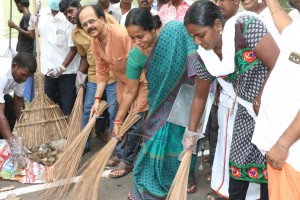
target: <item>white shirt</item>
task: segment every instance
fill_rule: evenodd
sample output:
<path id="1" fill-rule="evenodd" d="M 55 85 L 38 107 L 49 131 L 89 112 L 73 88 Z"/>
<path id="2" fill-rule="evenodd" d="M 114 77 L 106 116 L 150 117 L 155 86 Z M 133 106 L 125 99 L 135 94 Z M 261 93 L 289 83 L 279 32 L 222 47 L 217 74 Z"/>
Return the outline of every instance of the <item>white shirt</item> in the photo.
<path id="1" fill-rule="evenodd" d="M 284 29 L 281 35 L 282 46 L 281 51 L 274 68 L 265 86 L 261 99 L 261 104 L 252 141 L 260 149 L 267 152 L 276 142 L 292 122 L 300 108 L 300 95 L 299 91 L 300 81 L 300 65 L 288 60 L 292 52 L 296 52 L 300 55 L 300 19 L 295 21 Z M 300 172 L 300 161 L 299 157 L 300 147 L 300 140 L 293 144 L 289 150 L 289 154 L 286 162 L 290 164 L 296 171 Z"/>
<path id="2" fill-rule="evenodd" d="M 24 93 L 25 85 L 26 82 L 20 84 L 14 81 L 11 70 L 12 63 L 12 59 L 10 58 L 6 58 L 0 57 L 1 68 L 0 73 L 0 103 L 5 103 L 4 96 L 4 95 L 14 92 L 14 94 L 20 97 L 23 97 Z"/>
<path id="3" fill-rule="evenodd" d="M 124 13 L 121 18 L 120 23 L 121 25 L 125 25 L 126 18 L 129 11 L 125 13 Z M 113 4 L 112 7 L 116 8 L 118 12 L 122 13 L 120 6 L 120 1 L 119 3 Z M 132 4 L 130 10 L 136 7 Z"/>
<path id="4" fill-rule="evenodd" d="M 115 7 L 111 4 L 109 4 L 108 11 L 108 13 L 115 17 L 116 20 L 120 23 L 122 16 L 121 10 Z M 109 12 L 111 11 L 112 13 Z"/>
<path id="5" fill-rule="evenodd" d="M 41 72 L 45 75 L 49 69 L 57 67 L 61 65 L 69 51 L 71 47 L 75 46 L 72 40 L 71 34 L 74 26 L 67 20 L 63 13 L 59 12 L 53 17 L 53 16 L 49 7 L 42 9 L 41 14 L 39 18 L 39 25 L 38 23 L 39 29 L 40 41 L 41 55 L 40 59 L 41 65 Z M 80 61 L 80 56 L 77 54 L 68 66 L 66 66 L 66 71 L 62 74 L 73 74 L 77 73 L 79 67 Z"/>

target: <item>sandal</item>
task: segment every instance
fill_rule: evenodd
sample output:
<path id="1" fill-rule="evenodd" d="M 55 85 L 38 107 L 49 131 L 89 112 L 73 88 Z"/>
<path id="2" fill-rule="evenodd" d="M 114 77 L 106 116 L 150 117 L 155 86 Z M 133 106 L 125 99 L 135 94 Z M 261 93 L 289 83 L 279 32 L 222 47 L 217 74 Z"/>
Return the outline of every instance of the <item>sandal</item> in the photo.
<path id="1" fill-rule="evenodd" d="M 132 171 L 133 167 L 133 166 L 126 165 L 125 163 L 121 162 L 120 162 L 115 169 L 113 169 L 109 175 L 110 178 L 118 178 L 122 177 L 126 175 L 130 172 Z M 113 174 L 116 173 L 118 171 L 124 171 L 122 172 L 117 174 Z"/>
<path id="2" fill-rule="evenodd" d="M 205 200 L 223 200 L 223 198 L 219 195 L 216 193 L 212 191 L 213 192 L 208 193 Z"/>
<path id="3" fill-rule="evenodd" d="M 132 200 L 131 195 L 131 193 L 128 193 L 128 198 L 126 199 L 131 200 Z"/>
<path id="4" fill-rule="evenodd" d="M 187 193 L 191 193 L 190 194 L 198 192 L 197 191 L 197 189 L 196 184 L 192 184 L 191 186 L 190 184 L 187 190 Z"/>
<path id="5" fill-rule="evenodd" d="M 119 164 L 121 161 L 115 154 L 114 156 L 112 156 L 109 160 L 107 164 L 108 167 L 113 167 Z"/>

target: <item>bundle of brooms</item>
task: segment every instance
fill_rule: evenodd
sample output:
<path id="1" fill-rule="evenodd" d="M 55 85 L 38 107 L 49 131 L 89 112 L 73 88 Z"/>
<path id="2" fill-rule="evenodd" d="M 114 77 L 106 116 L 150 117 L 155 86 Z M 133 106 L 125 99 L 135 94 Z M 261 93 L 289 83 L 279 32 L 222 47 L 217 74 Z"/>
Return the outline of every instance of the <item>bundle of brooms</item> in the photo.
<path id="1" fill-rule="evenodd" d="M 44 91 L 43 74 L 41 73 L 40 60 L 40 44 L 39 39 L 38 29 L 37 25 L 35 29 L 35 33 L 37 60 L 37 71 L 35 76 L 38 84 L 35 85 L 35 91 L 37 91 L 34 99 L 25 110 L 21 111 L 23 112 L 16 126 L 16 128 L 18 135 L 22 140 L 22 144 L 28 148 L 38 146 L 44 143 L 49 142 L 56 140 L 59 140 L 65 137 L 65 130 L 67 126 L 67 117 L 64 116 L 58 105 L 54 104 L 45 94 Z M 34 13 L 36 13 L 36 0 L 33 1 L 34 9 Z"/>
<path id="2" fill-rule="evenodd" d="M 95 125 L 96 121 L 96 117 L 92 117 L 86 126 L 70 144 L 66 146 L 66 148 L 52 167 L 52 177 L 54 181 L 63 180 L 63 184 L 57 187 L 48 190 L 44 193 L 41 193 L 42 199 L 61 199 L 67 192 L 69 188 L 73 178 L 77 172 L 87 140 L 91 132 Z M 102 115 L 105 110 L 107 109 L 108 105 L 106 101 L 101 101 L 99 108 L 99 115 Z"/>
<path id="3" fill-rule="evenodd" d="M 99 190 L 101 185 L 100 185 L 102 174 L 106 165 L 112 154 L 118 142 L 117 138 L 113 137 L 102 149 L 93 156 L 85 169 L 83 171 L 79 183 L 74 186 L 71 191 L 70 196 L 71 194 L 71 199 L 75 200 L 76 199 L 80 200 L 84 199 L 93 200 L 98 200 Z M 120 128 L 119 136 L 124 136 L 128 129 L 133 125 L 140 119 L 140 115 L 133 113 L 129 113 L 124 122 Z"/>

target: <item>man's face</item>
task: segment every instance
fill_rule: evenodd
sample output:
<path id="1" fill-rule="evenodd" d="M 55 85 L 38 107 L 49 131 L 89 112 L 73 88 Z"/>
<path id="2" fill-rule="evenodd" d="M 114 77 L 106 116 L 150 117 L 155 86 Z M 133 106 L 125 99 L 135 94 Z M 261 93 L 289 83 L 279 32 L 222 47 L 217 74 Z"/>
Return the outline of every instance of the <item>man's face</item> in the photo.
<path id="1" fill-rule="evenodd" d="M 258 0 L 241 0 L 241 3 L 244 9 L 248 11 L 255 11 L 255 9 L 259 4 L 258 5 Z"/>
<path id="2" fill-rule="evenodd" d="M 99 0 L 98 3 L 102 8 L 103 10 L 108 9 L 109 5 L 109 1 L 107 0 Z"/>
<path id="3" fill-rule="evenodd" d="M 153 3 L 153 0 L 138 0 L 138 4 L 140 8 L 145 8 L 151 10 L 151 7 Z"/>
<path id="4" fill-rule="evenodd" d="M 86 32 L 86 33 L 92 37 L 98 37 L 102 32 L 104 28 L 105 21 L 103 17 L 98 18 L 93 8 L 91 7 L 87 7 L 83 9 L 79 15 L 79 19 L 82 27 Z"/>
<path id="5" fill-rule="evenodd" d="M 18 3 L 16 5 L 18 11 L 21 13 L 23 12 L 23 8 L 22 4 Z"/>
<path id="6" fill-rule="evenodd" d="M 225 20 L 227 20 L 236 14 L 238 7 L 239 1 L 237 0 L 215 0 L 215 4 L 219 7 L 220 10 L 222 15 L 224 16 Z"/>
<path id="7" fill-rule="evenodd" d="M 14 79 L 17 83 L 22 83 L 26 81 L 28 77 L 30 77 L 32 75 L 27 67 L 21 67 L 16 63 L 13 62 L 12 65 L 12 75 Z"/>
<path id="8" fill-rule="evenodd" d="M 75 24 L 77 24 L 78 16 L 80 10 L 78 8 L 74 7 L 71 7 L 71 6 L 67 8 L 64 12 L 64 14 L 70 23 Z"/>
<path id="9" fill-rule="evenodd" d="M 132 4 L 132 1 L 134 0 L 120 0 L 122 3 L 127 4 Z"/>

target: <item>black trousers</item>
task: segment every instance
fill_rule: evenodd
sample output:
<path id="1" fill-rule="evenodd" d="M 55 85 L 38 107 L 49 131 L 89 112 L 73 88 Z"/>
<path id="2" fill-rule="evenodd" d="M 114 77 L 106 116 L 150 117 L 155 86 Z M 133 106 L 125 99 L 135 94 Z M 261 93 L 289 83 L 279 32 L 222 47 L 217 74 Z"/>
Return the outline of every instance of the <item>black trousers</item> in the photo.
<path id="1" fill-rule="evenodd" d="M 15 127 L 16 119 L 16 118 L 14 110 L 14 101 L 12 96 L 8 94 L 6 95 L 4 95 L 5 105 L 5 107 L 4 114 L 9 124 L 11 132 L 12 130 L 13 132 L 14 125 Z M 1 133 L 0 135 L 0 139 L 3 139 L 3 137 Z"/>
<path id="2" fill-rule="evenodd" d="M 249 184 L 249 182 L 247 181 L 237 180 L 231 177 L 230 176 L 229 185 L 229 200 L 245 200 Z M 268 200 L 268 184 L 264 183 L 261 183 L 260 194 L 260 200 Z"/>
<path id="3" fill-rule="evenodd" d="M 76 74 L 64 74 L 56 78 L 52 78 L 48 76 L 45 76 L 45 84 L 44 89 L 46 94 L 53 102 L 58 104 L 63 112 L 65 116 L 68 116 L 71 112 L 76 99 L 76 88 L 75 86 Z"/>
<path id="4" fill-rule="evenodd" d="M 206 130 L 205 133 L 205 137 L 208 139 L 209 143 L 209 148 L 210 156 L 209 163 L 212 168 L 216 147 L 218 139 L 218 128 L 219 130 L 218 121 L 218 106 L 214 105 L 212 105 L 212 106 L 207 124 Z"/>

